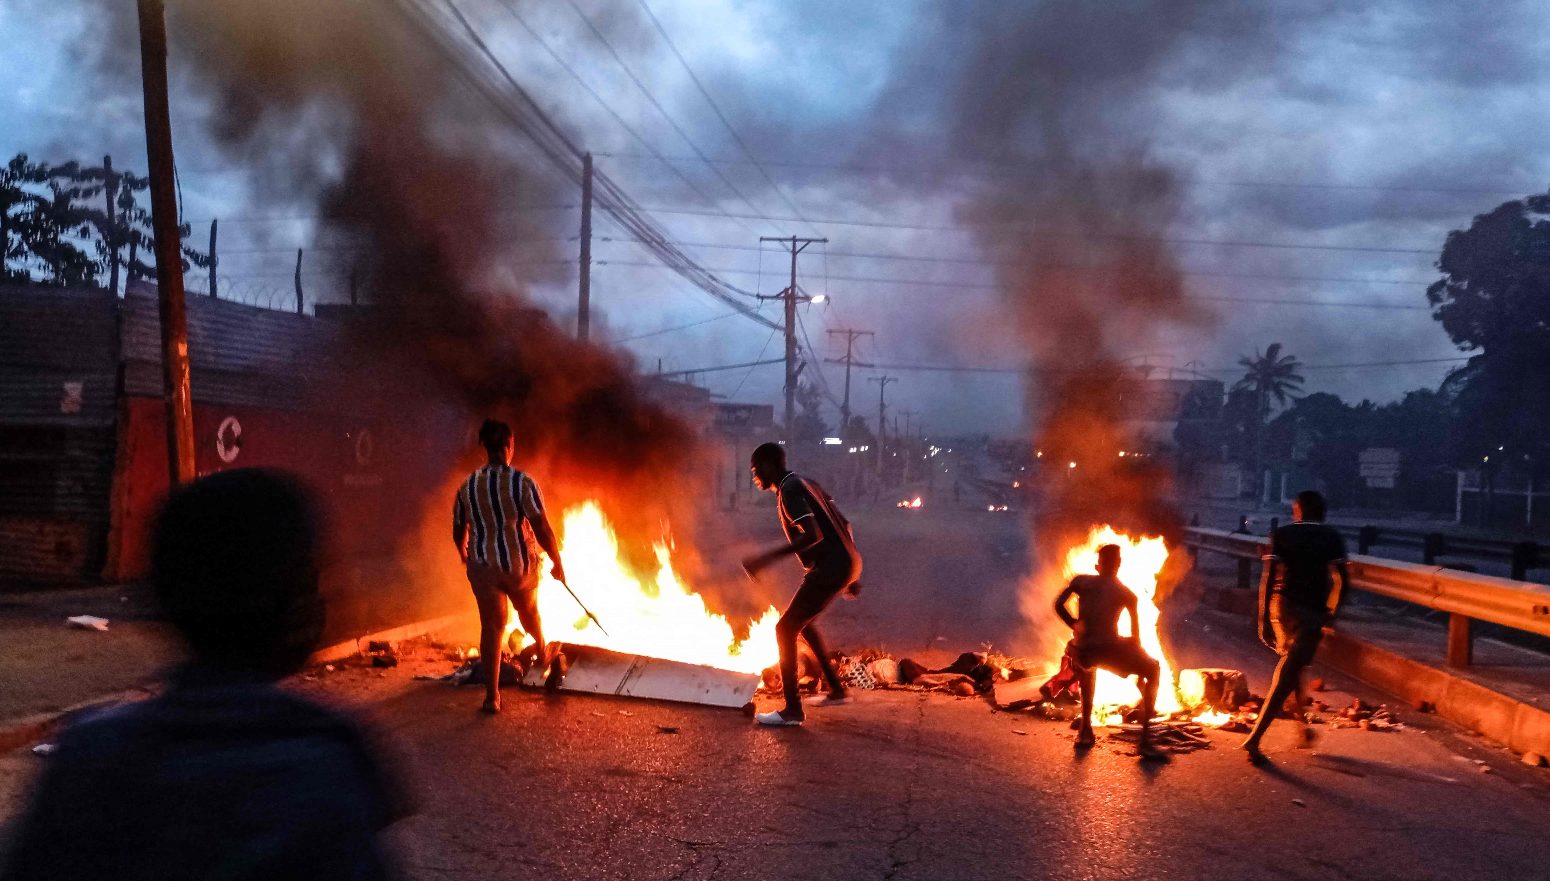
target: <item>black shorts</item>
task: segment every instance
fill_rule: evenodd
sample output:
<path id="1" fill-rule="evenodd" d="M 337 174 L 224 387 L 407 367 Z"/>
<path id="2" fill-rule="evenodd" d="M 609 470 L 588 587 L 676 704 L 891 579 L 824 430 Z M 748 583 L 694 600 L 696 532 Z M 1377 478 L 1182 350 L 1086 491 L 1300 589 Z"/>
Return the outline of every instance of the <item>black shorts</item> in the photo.
<path id="1" fill-rule="evenodd" d="M 1322 640 L 1324 627 L 1327 622 L 1327 614 L 1319 610 L 1305 609 L 1284 601 L 1278 597 L 1272 603 L 1270 611 L 1271 624 L 1275 635 L 1278 651 L 1294 663 L 1305 665 L 1311 662 Z"/>
<path id="2" fill-rule="evenodd" d="M 1120 641 L 1074 647 L 1074 658 L 1079 665 L 1088 669 L 1101 668 L 1123 677 L 1135 675 L 1152 676 L 1158 672 L 1159 663 L 1145 652 L 1137 641 Z"/>

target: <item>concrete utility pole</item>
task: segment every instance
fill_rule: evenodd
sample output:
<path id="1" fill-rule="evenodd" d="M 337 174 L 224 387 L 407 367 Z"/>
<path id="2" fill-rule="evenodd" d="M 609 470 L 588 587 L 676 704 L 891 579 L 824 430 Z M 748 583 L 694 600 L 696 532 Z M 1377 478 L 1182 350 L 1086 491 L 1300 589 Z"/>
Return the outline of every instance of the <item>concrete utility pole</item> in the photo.
<path id="1" fill-rule="evenodd" d="M 853 347 L 856 340 L 864 336 L 875 336 L 874 332 L 866 330 L 844 329 L 831 329 L 826 332 L 831 335 L 840 334 L 846 336 L 846 354 L 843 360 L 845 367 L 844 391 L 842 402 L 842 421 L 840 427 L 839 434 L 843 438 L 848 434 L 851 417 L 851 369 L 853 362 Z"/>
<path id="2" fill-rule="evenodd" d="M 882 376 L 869 378 L 869 382 L 879 383 L 878 431 L 876 441 L 878 453 L 877 462 L 878 478 L 880 487 L 883 473 L 886 432 L 886 389 L 889 384 L 899 381 L 897 377 L 884 375 Z"/>
<path id="3" fill-rule="evenodd" d="M 903 468 L 904 482 L 908 484 L 911 473 L 911 468 L 913 457 L 913 446 L 912 442 L 914 435 L 911 426 L 912 418 L 917 411 L 905 409 L 900 411 L 905 419 L 905 430 L 901 437 L 904 447 Z"/>
<path id="4" fill-rule="evenodd" d="M 582 179 L 582 191 L 578 285 L 577 339 L 583 342 L 588 342 L 590 331 L 590 277 L 592 222 L 593 160 L 592 154 L 588 153 L 583 156 Z"/>
<path id="5" fill-rule="evenodd" d="M 791 256 L 789 285 L 783 292 L 760 299 L 783 299 L 784 305 L 785 358 L 786 378 L 784 401 L 784 419 L 785 437 L 789 443 L 793 436 L 795 396 L 797 381 L 796 305 L 798 300 L 807 301 L 811 299 L 800 294 L 797 285 L 797 258 L 799 253 L 812 243 L 827 243 L 827 238 L 802 238 L 793 235 L 789 237 L 761 237 L 760 242 L 779 242 L 788 248 Z"/>
<path id="6" fill-rule="evenodd" d="M 166 35 L 163 0 L 137 0 L 141 43 L 143 96 L 149 180 L 152 208 L 162 349 L 164 394 L 166 402 L 169 467 L 169 479 L 173 486 L 192 481 L 196 475 L 184 285 L 168 99 Z"/>

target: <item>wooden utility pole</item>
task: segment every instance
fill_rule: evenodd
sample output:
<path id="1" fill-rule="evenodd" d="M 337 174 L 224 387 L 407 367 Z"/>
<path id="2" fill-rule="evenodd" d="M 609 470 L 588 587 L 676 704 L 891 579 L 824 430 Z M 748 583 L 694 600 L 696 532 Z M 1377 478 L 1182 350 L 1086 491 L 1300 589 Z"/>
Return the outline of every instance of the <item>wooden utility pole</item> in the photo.
<path id="1" fill-rule="evenodd" d="M 831 329 L 826 332 L 831 335 L 840 334 L 844 335 L 846 339 L 846 353 L 843 361 L 845 369 L 844 389 L 841 408 L 842 412 L 842 420 L 839 433 L 843 439 L 848 433 L 851 420 L 851 369 L 853 362 L 853 347 L 856 340 L 864 336 L 875 336 L 874 332 L 866 330 L 844 329 Z"/>
<path id="2" fill-rule="evenodd" d="M 886 434 L 886 389 L 889 384 L 899 381 L 897 377 L 884 375 L 869 378 L 869 382 L 879 383 L 878 429 L 876 443 L 878 453 L 877 464 L 877 474 L 880 487 L 884 469 L 884 458 Z"/>
<path id="3" fill-rule="evenodd" d="M 119 240 L 116 203 L 119 187 L 118 175 L 113 171 L 111 155 L 105 155 L 103 160 L 104 180 L 105 214 L 107 222 L 107 233 L 104 237 L 109 251 L 109 288 L 116 298 L 119 290 L 120 270 Z"/>
<path id="4" fill-rule="evenodd" d="M 811 299 L 800 294 L 797 285 L 797 257 L 810 244 L 827 242 L 827 238 L 802 238 L 793 235 L 789 237 L 761 237 L 760 242 L 779 242 L 788 248 L 791 256 L 789 286 L 780 293 L 760 299 L 780 299 L 784 301 L 784 323 L 786 380 L 784 392 L 784 427 L 788 443 L 793 438 L 795 395 L 798 378 L 796 328 L 796 305 L 799 300 L 806 301 Z"/>
<path id="5" fill-rule="evenodd" d="M 579 263 L 577 337 L 581 342 L 588 342 L 590 333 L 590 277 L 592 222 L 593 160 L 592 154 L 588 153 L 583 158 L 582 194 Z"/>
<path id="6" fill-rule="evenodd" d="M 163 366 L 163 389 L 166 402 L 169 467 L 169 479 L 173 486 L 192 481 L 196 475 L 185 296 L 168 97 L 166 36 L 163 0 L 137 0 L 141 43 L 143 98 L 156 265 Z"/>

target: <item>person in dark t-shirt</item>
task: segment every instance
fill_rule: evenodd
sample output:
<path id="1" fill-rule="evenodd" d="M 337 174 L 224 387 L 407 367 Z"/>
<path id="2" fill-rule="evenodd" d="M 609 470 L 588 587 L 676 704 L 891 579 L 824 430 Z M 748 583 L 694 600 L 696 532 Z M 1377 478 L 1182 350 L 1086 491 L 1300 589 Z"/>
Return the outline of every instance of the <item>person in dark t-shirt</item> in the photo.
<path id="1" fill-rule="evenodd" d="M 836 673 L 813 621 L 836 597 L 846 592 L 858 594 L 863 561 L 854 543 L 850 525 L 823 487 L 786 469 L 785 449 L 777 443 L 764 443 L 751 456 L 751 473 L 758 488 L 777 494 L 779 515 L 787 543 L 743 561 L 743 568 L 750 577 L 787 555 L 796 555 L 806 572 L 800 586 L 776 627 L 785 704 L 781 710 L 758 714 L 755 721 L 764 726 L 801 726 L 805 717 L 798 688 L 796 639 L 800 635 L 814 652 L 830 691 L 821 703 L 833 706 L 849 702 L 844 687 Z"/>
<path id="2" fill-rule="evenodd" d="M 1074 636 L 1067 650 L 1077 669 L 1082 709 L 1076 747 L 1080 750 L 1089 749 L 1096 742 L 1091 723 L 1097 669 L 1103 668 L 1123 677 L 1136 676 L 1142 694 L 1140 752 L 1142 758 L 1155 759 L 1164 755 L 1151 743 L 1150 728 L 1155 707 L 1160 665 L 1140 646 L 1136 595 L 1117 579 L 1121 561 L 1121 547 L 1109 543 L 1099 548 L 1097 575 L 1076 575 L 1055 601 L 1055 614 L 1073 630 Z M 1119 621 L 1124 613 L 1130 616 L 1130 636 L 1120 636 Z M 1072 596 L 1078 600 L 1077 614 L 1073 615 L 1068 605 Z"/>
<path id="3" fill-rule="evenodd" d="M 1270 689 L 1251 734 L 1242 745 L 1252 763 L 1259 764 L 1266 760 L 1258 745 L 1289 695 L 1296 694 L 1298 719 L 1303 719 L 1304 693 L 1301 673 L 1313 661 L 1325 627 L 1336 617 L 1349 577 L 1345 541 L 1338 531 L 1323 523 L 1327 506 L 1321 493 L 1310 490 L 1299 493 L 1293 505 L 1294 523 L 1276 529 L 1271 536 L 1270 553 L 1265 557 L 1260 596 L 1259 637 L 1281 655 Z M 1304 722 L 1300 736 L 1305 745 L 1313 742 L 1313 730 Z"/>

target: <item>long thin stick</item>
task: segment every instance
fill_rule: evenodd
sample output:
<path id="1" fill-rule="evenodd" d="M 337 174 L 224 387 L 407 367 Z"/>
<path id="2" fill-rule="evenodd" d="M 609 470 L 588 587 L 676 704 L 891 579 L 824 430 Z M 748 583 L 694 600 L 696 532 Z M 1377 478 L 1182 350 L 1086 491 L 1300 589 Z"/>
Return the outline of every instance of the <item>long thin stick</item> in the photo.
<path id="1" fill-rule="evenodd" d="M 599 629 L 606 636 L 610 636 L 597 617 L 586 606 L 564 580 L 559 581 L 580 607 L 586 615 Z"/>

